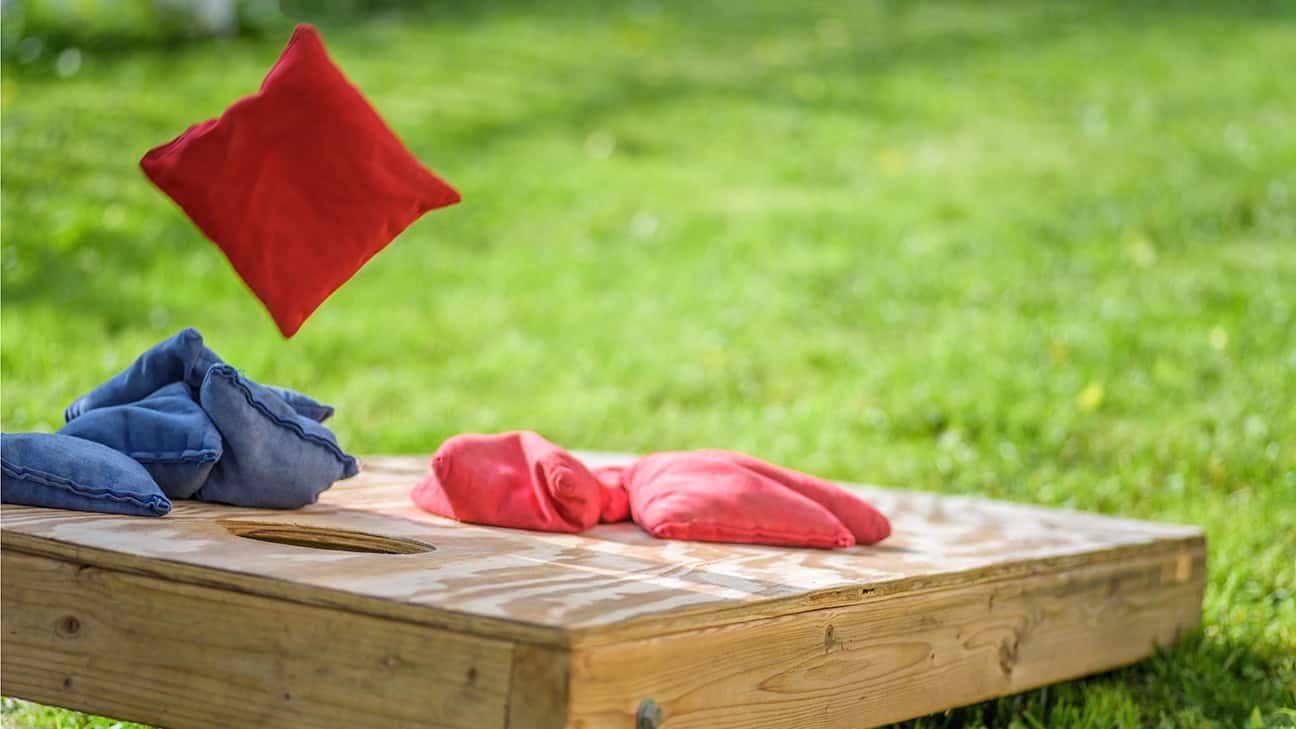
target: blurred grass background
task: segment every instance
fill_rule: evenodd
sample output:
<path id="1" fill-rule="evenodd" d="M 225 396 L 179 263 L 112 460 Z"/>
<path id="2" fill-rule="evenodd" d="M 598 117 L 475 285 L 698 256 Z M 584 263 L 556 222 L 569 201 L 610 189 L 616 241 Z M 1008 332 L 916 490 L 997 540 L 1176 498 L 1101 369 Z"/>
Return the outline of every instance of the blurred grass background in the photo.
<path id="1" fill-rule="evenodd" d="M 452 433 L 531 428 L 570 448 L 628 451 L 705 447 L 738 449 L 824 476 L 1197 524 L 1208 530 L 1210 579 L 1202 630 L 1140 666 L 918 720 L 909 727 L 1296 726 L 1296 83 L 1296 5 L 1291 3 L 1031 2 L 612 2 L 242 3 L 231 37 L 211 38 L 175 7 L 69 2 L 4 3 L 0 233 L 0 417 L 5 431 L 55 430 L 64 405 L 182 326 L 198 327 L 216 351 L 262 381 L 299 388 L 339 407 L 333 428 L 352 453 L 429 452 Z M 461 190 L 464 204 L 425 216 L 333 297 L 286 343 L 219 254 L 136 169 L 142 153 L 255 89 L 298 18 L 317 23 L 334 58 L 420 158 Z M 0 707 L 6 727 L 111 727 L 117 723 L 7 700 Z"/>

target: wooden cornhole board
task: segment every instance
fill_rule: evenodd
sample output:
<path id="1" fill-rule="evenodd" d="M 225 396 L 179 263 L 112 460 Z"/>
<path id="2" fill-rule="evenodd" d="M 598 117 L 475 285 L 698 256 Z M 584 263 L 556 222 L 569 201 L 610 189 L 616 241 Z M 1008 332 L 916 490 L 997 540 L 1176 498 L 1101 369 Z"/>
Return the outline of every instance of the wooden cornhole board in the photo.
<path id="1" fill-rule="evenodd" d="M 408 501 L 408 490 L 427 470 L 425 457 L 367 458 L 361 476 L 330 489 L 316 506 L 289 513 L 181 502 L 166 518 L 132 518 L 5 506 L 0 519 L 3 535 L 3 694 L 166 727 L 392 727 L 645 729 L 826 727 L 850 729 L 880 725 L 1134 662 L 1199 623 L 1205 568 L 1203 535 L 1196 529 L 931 494 L 864 488 L 861 493 L 893 518 L 895 536 L 877 547 L 821 551 L 652 540 L 632 524 L 606 525 L 578 537 L 461 525 L 421 512 Z M 391 551 L 397 554 L 337 551 L 262 539 Z M 594 464 L 618 460 L 584 454 Z"/>

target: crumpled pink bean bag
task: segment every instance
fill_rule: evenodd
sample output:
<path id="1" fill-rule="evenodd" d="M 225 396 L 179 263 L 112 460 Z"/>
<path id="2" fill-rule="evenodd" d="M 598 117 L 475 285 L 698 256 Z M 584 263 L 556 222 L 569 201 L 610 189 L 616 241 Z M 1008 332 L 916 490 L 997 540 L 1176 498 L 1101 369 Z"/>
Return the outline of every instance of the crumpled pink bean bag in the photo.
<path id="1" fill-rule="evenodd" d="M 829 548 L 878 543 L 891 534 L 888 520 L 865 501 L 834 484 L 739 453 L 717 450 L 647 454 L 628 466 L 596 470 L 596 476 L 607 483 L 618 477 L 627 494 L 634 521 L 657 538 Z"/>
<path id="2" fill-rule="evenodd" d="M 888 520 L 867 502 L 829 482 L 737 453 L 719 450 L 654 453 L 626 465 L 589 470 L 571 454 L 533 432 L 514 432 L 495 435 L 460 435 L 447 440 L 432 459 L 432 473 L 415 488 L 411 498 L 426 511 L 462 521 L 507 527 L 560 532 L 580 532 L 599 522 L 619 522 L 630 518 L 657 538 L 827 548 L 838 548 L 877 543 L 891 534 Z"/>
<path id="3" fill-rule="evenodd" d="M 494 435 L 460 434 L 445 441 L 432 458 L 430 474 L 412 491 L 411 498 L 421 509 L 460 521 L 506 527 L 568 533 L 580 532 L 598 523 L 603 504 L 603 488 L 581 461 L 534 432 L 519 431 Z"/>

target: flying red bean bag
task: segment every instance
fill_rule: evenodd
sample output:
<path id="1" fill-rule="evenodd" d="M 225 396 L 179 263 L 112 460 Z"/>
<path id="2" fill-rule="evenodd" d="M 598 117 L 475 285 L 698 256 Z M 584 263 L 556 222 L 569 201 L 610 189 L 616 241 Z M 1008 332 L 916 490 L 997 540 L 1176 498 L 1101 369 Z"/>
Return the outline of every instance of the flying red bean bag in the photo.
<path id="1" fill-rule="evenodd" d="M 424 212 L 458 202 L 461 196 L 449 185 L 422 165 L 406 148 L 329 57 L 315 29 L 300 24 L 256 93 L 235 102 L 217 118 L 195 124 L 174 140 L 146 152 L 140 164 L 145 175 L 186 213 L 196 226 L 219 247 L 243 281 L 266 307 L 284 337 L 291 337 L 321 303 Z"/>

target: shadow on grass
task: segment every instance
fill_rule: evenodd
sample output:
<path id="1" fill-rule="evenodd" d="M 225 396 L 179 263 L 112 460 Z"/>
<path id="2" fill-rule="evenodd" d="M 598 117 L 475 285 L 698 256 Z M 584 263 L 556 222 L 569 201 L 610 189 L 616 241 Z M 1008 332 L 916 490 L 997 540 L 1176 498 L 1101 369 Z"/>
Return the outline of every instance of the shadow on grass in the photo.
<path id="1" fill-rule="evenodd" d="M 674 74 L 662 79 L 648 78 L 633 60 L 615 70 L 602 68 L 590 76 L 600 81 L 546 109 L 529 109 L 513 118 L 489 121 L 454 130 L 442 137 L 443 146 L 461 145 L 478 150 L 517 139 L 521 135 L 568 130 L 589 131 L 605 116 L 630 113 L 646 116 L 663 107 L 699 99 L 784 102 L 808 113 L 834 112 L 895 121 L 914 117 L 915 109 L 893 106 L 888 108 L 867 94 L 834 94 L 831 89 L 811 101 L 795 93 L 795 81 L 809 76 L 831 79 L 855 89 L 891 74 L 968 65 L 982 55 L 1043 48 L 1060 43 L 1077 30 L 1091 29 L 1117 36 L 1199 19 L 1217 19 L 1240 25 L 1266 25 L 1278 17 L 1296 18 L 1296 5 L 1262 1 L 1226 8 L 1205 1 L 1168 6 L 1150 0 L 1128 3 L 1099 1 L 1060 6 L 1005 2 L 986 15 L 1000 14 L 1014 19 L 1008 26 L 949 23 L 934 31 L 924 26 L 913 5 L 886 1 L 864 43 L 819 50 L 795 63 L 749 67 L 736 78 L 710 79 Z M 813 37 L 818 22 L 834 15 L 834 11 L 787 8 L 763 15 L 705 4 L 683 4 L 659 9 L 676 27 L 690 28 L 700 44 L 722 48 L 729 44 L 743 54 L 759 44 Z M 482 3 L 461 14 L 462 5 L 446 2 L 385 2 L 414 21 L 470 24 L 519 4 L 511 0 Z M 608 12 L 620 6 L 611 3 L 587 2 L 552 5 L 521 4 L 520 13 L 542 23 L 546 18 L 579 19 L 614 30 L 625 13 Z M 383 39 L 361 34 L 351 39 L 352 47 L 378 55 L 388 50 Z M 321 16 L 323 21 L 344 24 L 345 13 Z M 526 76 L 544 76 L 543 67 L 518 71 Z M 960 12 L 975 11 L 978 6 L 952 3 Z M 634 144 L 618 148 L 633 155 Z"/>
<path id="2" fill-rule="evenodd" d="M 585 134 L 613 114 L 647 117 L 670 105 L 727 100 L 780 104 L 809 113 L 832 113 L 892 121 L 913 117 L 917 112 L 857 91 L 893 74 L 964 65 L 981 55 L 1057 44 L 1080 28 L 1113 35 L 1138 33 L 1151 26 L 1165 27 L 1199 18 L 1224 19 L 1239 26 L 1268 24 L 1277 15 L 1296 16 L 1296 4 L 1260 1 L 1242 7 L 1205 2 L 1169 5 L 1145 0 L 1132 3 L 1092 2 L 1058 6 L 1018 2 L 998 6 L 991 12 L 970 4 L 955 3 L 934 12 L 987 13 L 996 23 L 935 22 L 918 18 L 916 6 L 886 1 L 880 14 L 871 17 L 865 42 L 818 49 L 785 64 L 751 64 L 721 79 L 690 73 L 687 66 L 664 78 L 646 76 L 638 59 L 630 56 L 616 67 L 585 75 L 581 83 L 565 85 L 557 98 L 495 117 L 462 122 L 439 133 L 439 146 L 450 149 L 471 149 L 475 155 L 523 136 L 550 133 Z M 57 250 L 6 231 L 6 243 L 37 262 L 38 276 L 14 276 L 5 268 L 5 304 L 20 305 L 33 301 L 77 311 L 104 311 L 108 319 L 141 309 L 137 294 L 118 284 L 122 273 L 137 270 L 156 256 L 158 247 L 136 237 L 95 232 Z M 624 5 L 597 1 L 531 4 L 510 0 L 484 2 L 384 0 L 375 3 L 333 0 L 324 3 L 284 2 L 282 14 L 270 26 L 308 20 L 333 27 L 357 54 L 389 54 L 389 40 L 364 30 L 366 18 L 401 16 L 402 22 L 474 25 L 497 15 L 516 15 L 542 23 L 547 19 L 579 19 L 615 31 L 627 17 Z M 643 5 L 687 30 L 697 45 L 723 61 L 726 47 L 745 57 L 756 44 L 803 40 L 833 8 L 807 10 L 774 4 L 748 11 L 725 4 Z M 102 49 L 140 54 L 213 54 L 219 51 L 200 43 L 182 48 L 154 46 L 108 37 Z M 808 75 L 834 81 L 817 99 L 804 99 L 795 94 L 796 81 Z M 519 75 L 554 78 L 571 72 L 567 60 L 518 70 Z M 626 155 L 652 154 L 651 141 L 623 140 L 618 148 Z M 6 64 L 9 74 L 51 74 L 47 64 L 44 71 Z M 104 263 L 98 271 L 87 271 L 84 262 L 88 250 Z M 193 234 L 177 233 L 188 245 L 195 241 Z M 770 139 L 770 144 L 796 144 L 796 140 Z"/>
<path id="3" fill-rule="evenodd" d="M 627 11 L 675 16 L 695 28 L 712 27 L 729 36 L 774 29 L 787 30 L 789 26 L 773 21 L 794 21 L 799 17 L 812 24 L 820 15 L 832 15 L 833 6 L 780 5 L 777 14 L 749 12 L 749 6 L 714 2 L 672 4 L 647 0 L 631 4 L 609 0 L 550 0 L 542 2 L 504 0 L 282 0 L 274 10 L 249 13 L 247 7 L 256 5 L 241 2 L 236 34 L 255 37 L 284 35 L 294 23 L 305 22 L 348 29 L 374 20 L 473 25 L 496 15 L 522 14 L 536 21 L 577 19 L 596 23 L 623 16 Z M 49 48 L 81 47 L 107 57 L 153 51 L 171 53 L 207 44 L 213 39 L 196 31 L 191 24 L 164 15 L 132 24 L 108 24 L 69 13 L 66 22 L 30 22 L 24 9 L 31 2 L 19 0 L 5 4 L 4 19 L 7 26 L 5 56 L 10 57 L 24 37 L 37 37 Z M 1042 12 L 1050 23 L 1017 30 L 1030 31 L 1022 37 L 1045 38 L 1056 33 L 1058 20 L 1110 26 L 1114 31 L 1130 22 L 1158 24 L 1193 18 L 1210 18 L 1239 22 L 1266 22 L 1295 15 L 1292 4 L 1275 0 L 1245 0 L 1233 4 L 1197 0 L 1168 4 L 1152 0 L 1117 1 L 1100 0 L 1050 7 L 1019 0 L 996 5 L 997 12 Z M 883 0 L 877 5 L 898 31 L 917 6 L 897 0 Z M 951 3 L 956 13 L 979 9 L 971 3 Z"/>

